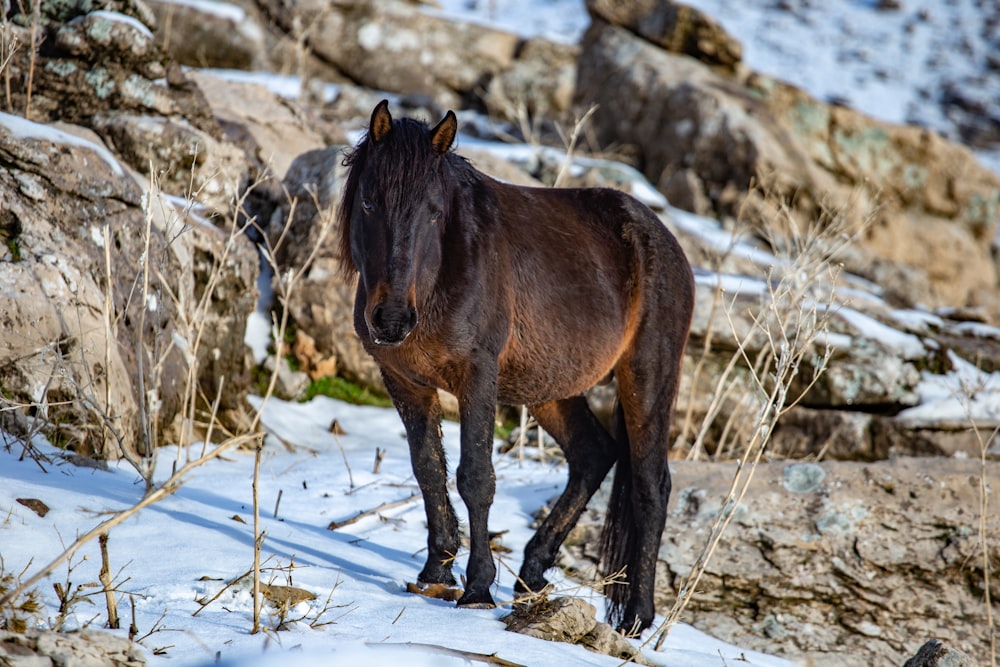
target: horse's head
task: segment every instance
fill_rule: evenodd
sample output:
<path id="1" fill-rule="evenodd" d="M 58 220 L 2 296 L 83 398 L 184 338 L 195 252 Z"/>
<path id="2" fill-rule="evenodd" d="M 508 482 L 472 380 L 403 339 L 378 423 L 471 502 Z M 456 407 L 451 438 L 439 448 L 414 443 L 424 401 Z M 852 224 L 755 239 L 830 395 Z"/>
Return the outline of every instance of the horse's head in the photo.
<path id="1" fill-rule="evenodd" d="M 365 322 L 372 341 L 378 345 L 394 346 L 402 343 L 417 326 L 419 319 L 418 305 L 434 286 L 442 256 L 442 237 L 447 219 L 451 192 L 447 155 L 457 131 L 457 119 L 451 110 L 434 128 L 410 119 L 392 120 L 387 101 L 382 101 L 373 111 L 367 135 L 346 160 L 350 170 L 340 211 L 341 237 L 340 254 L 346 268 L 358 271 L 361 290 L 367 300 L 363 305 Z"/>

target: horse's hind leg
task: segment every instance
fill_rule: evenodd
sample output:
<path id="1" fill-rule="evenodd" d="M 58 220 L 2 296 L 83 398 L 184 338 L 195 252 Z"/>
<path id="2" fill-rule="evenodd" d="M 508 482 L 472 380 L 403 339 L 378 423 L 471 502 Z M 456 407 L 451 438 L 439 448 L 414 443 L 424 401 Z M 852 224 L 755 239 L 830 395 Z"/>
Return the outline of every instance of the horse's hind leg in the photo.
<path id="1" fill-rule="evenodd" d="M 542 427 L 554 437 L 563 450 L 569 467 L 569 477 L 566 488 L 525 549 L 525 555 L 515 592 L 539 592 L 547 584 L 543 573 L 553 565 L 560 546 L 581 515 L 591 497 L 600 486 L 615 461 L 615 442 L 596 418 L 583 395 L 531 407 L 531 413 Z"/>
<path id="2" fill-rule="evenodd" d="M 645 629 L 653 621 L 655 571 L 671 488 L 668 460 L 670 419 L 677 388 L 686 330 L 671 336 L 667 325 L 659 328 L 641 327 L 636 339 L 643 346 L 626 351 L 615 370 L 619 385 L 619 409 L 618 440 L 629 448 L 619 463 L 602 542 L 605 569 L 616 571 L 625 565 L 627 587 L 612 587 L 610 621 L 626 632 Z M 657 338 L 652 331 L 661 332 Z"/>

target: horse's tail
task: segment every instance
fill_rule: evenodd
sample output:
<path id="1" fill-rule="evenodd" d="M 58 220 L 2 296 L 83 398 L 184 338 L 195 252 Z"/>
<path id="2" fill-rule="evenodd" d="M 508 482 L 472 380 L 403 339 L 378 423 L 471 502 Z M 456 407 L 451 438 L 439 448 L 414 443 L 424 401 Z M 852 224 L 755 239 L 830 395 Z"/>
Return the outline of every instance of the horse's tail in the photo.
<path id="1" fill-rule="evenodd" d="M 614 628 L 620 627 L 624 621 L 625 606 L 629 595 L 628 577 L 632 575 L 626 569 L 629 564 L 636 562 L 637 551 L 640 547 L 638 526 L 633 499 L 632 466 L 628 433 L 621 403 L 617 401 L 615 407 L 614 423 L 617 454 L 612 490 L 603 527 L 599 553 L 600 568 L 606 578 L 624 573 L 626 581 L 616 580 L 604 589 L 609 606 L 606 620 Z"/>

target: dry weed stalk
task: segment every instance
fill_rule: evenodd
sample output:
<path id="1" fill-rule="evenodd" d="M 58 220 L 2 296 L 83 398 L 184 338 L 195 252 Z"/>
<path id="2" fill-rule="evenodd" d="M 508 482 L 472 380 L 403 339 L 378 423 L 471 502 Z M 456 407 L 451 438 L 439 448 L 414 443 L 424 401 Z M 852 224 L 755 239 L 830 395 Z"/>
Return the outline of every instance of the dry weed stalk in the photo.
<path id="1" fill-rule="evenodd" d="M 29 60 L 29 67 L 26 85 L 26 100 L 25 104 L 24 117 L 29 120 L 31 119 L 30 108 L 33 89 L 34 73 L 38 51 L 41 44 L 39 35 L 41 30 L 41 8 L 42 0 L 35 0 L 32 7 L 32 18 L 30 27 Z"/>
<path id="2" fill-rule="evenodd" d="M 6 109 L 11 110 L 11 94 L 10 73 L 8 66 L 18 47 L 18 42 L 17 37 L 13 32 L 11 25 L 4 14 L 0 19 L 0 71 L 3 75 L 6 100 Z"/>
<path id="3" fill-rule="evenodd" d="M 273 272 L 276 295 L 284 303 L 288 303 L 298 284 L 304 278 L 322 247 L 324 241 L 333 229 L 336 218 L 335 208 L 321 206 L 315 187 L 308 191 L 316 211 L 316 231 L 310 253 L 298 269 L 282 273 L 275 260 L 278 251 L 287 238 L 287 224 L 273 244 L 265 230 L 257 226 L 263 240 L 262 255 Z M 260 553 L 265 535 L 260 529 L 258 488 L 263 441 L 261 436 L 255 442 L 255 461 L 252 485 L 253 501 L 254 554 L 253 575 L 253 613 L 252 634 L 260 632 L 261 599 L 260 592 Z M 288 328 L 289 308 L 282 308 L 279 316 L 272 323 L 272 337 L 275 342 L 282 341 Z M 280 364 L 275 363 L 263 401 L 255 414 L 255 423 L 260 419 L 269 398 L 275 390 Z M 298 200 L 285 191 L 289 206 L 287 220 L 293 220 Z M 247 215 L 250 225 L 258 224 L 252 216 Z M 242 213 L 248 214 L 241 200 L 239 208 Z"/>
<path id="4" fill-rule="evenodd" d="M 989 640 L 990 644 L 991 667 L 997 667 L 998 651 L 997 625 L 993 615 L 991 589 L 992 573 L 987 526 L 991 490 L 987 476 L 987 463 L 989 446 L 1000 433 L 1000 425 L 995 426 L 988 435 L 984 435 L 979 423 L 975 417 L 972 404 L 976 396 L 987 391 L 982 375 L 977 375 L 975 382 L 970 382 L 964 376 L 960 380 L 960 387 L 954 394 L 954 398 L 960 403 L 980 449 L 979 500 L 978 536 L 980 541 L 982 559 L 984 600 Z"/>

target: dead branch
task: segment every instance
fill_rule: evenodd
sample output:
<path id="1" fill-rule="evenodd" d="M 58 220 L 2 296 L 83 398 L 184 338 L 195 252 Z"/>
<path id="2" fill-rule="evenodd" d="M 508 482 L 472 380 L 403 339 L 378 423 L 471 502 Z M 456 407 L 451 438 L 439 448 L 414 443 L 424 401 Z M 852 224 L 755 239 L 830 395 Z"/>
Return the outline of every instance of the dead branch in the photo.
<path id="1" fill-rule="evenodd" d="M 444 655 L 466 659 L 493 665 L 498 665 L 502 667 L 524 667 L 526 666 L 502 658 L 495 654 L 484 654 L 455 649 L 429 644 L 414 642 L 390 643 L 381 643 L 367 642 L 366 645 L 372 647 L 381 647 L 385 646 L 400 647 L 410 647 L 424 650 Z"/>
<path id="2" fill-rule="evenodd" d="M 345 526 L 353 524 L 366 517 L 375 515 L 383 511 L 404 505 L 421 497 L 421 493 L 417 492 L 408 497 L 400 500 L 384 503 L 374 508 L 360 512 L 352 517 L 339 522 L 335 521 L 328 524 L 328 530 L 336 530 Z"/>

